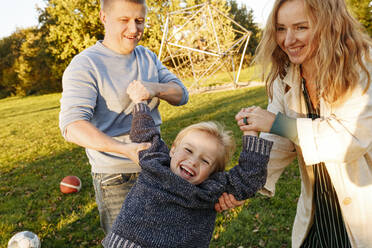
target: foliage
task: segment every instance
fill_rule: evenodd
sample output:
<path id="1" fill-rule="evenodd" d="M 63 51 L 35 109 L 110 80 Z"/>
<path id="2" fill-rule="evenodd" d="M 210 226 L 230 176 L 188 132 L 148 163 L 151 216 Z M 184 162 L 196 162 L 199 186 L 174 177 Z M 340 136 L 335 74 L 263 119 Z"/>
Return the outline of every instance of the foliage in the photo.
<path id="1" fill-rule="evenodd" d="M 73 56 L 95 43 L 98 39 L 103 39 L 104 31 L 99 19 L 99 0 L 66 0 L 62 1 L 56 0 L 46 0 L 46 7 L 38 10 L 40 14 L 38 27 L 17 30 L 11 35 L 0 40 L 0 53 L 1 57 L 0 66 L 0 98 L 12 95 L 25 95 L 60 91 L 61 87 L 60 81 L 63 72 Z M 149 12 L 143 40 L 141 44 L 148 47 L 153 51 L 157 53 L 160 47 L 165 19 L 165 13 L 178 10 L 181 3 L 185 3 L 188 7 L 203 3 L 205 0 L 170 0 L 168 1 L 148 1 Z M 260 37 L 260 30 L 253 20 L 253 11 L 244 5 L 238 5 L 237 0 L 211 0 L 210 2 L 223 12 L 233 17 L 236 22 L 252 32 L 246 57 L 248 61 L 253 56 Z M 366 29 L 370 36 L 372 35 L 372 7 L 371 0 L 346 0 L 349 7 L 357 19 Z M 217 31 L 229 34 L 225 29 Z M 228 44 L 222 40 L 221 44 Z M 227 36 L 226 41 L 232 38 Z"/>
<path id="2" fill-rule="evenodd" d="M 255 50 L 259 42 L 260 36 L 260 30 L 258 26 L 254 21 L 253 9 L 248 9 L 246 5 L 242 4 L 239 6 L 236 0 L 228 0 L 228 3 L 230 7 L 230 11 L 229 12 L 231 16 L 232 16 L 234 20 L 246 29 L 252 32 L 250 38 L 247 50 L 247 59 L 250 59 L 255 54 Z"/>
<path id="3" fill-rule="evenodd" d="M 58 78 L 61 78 L 63 72 L 71 60 L 76 54 L 93 45 L 98 40 L 103 38 L 104 30 L 99 18 L 100 5 L 98 0 L 91 0 L 87 1 L 83 0 L 66 0 L 62 1 L 56 0 L 49 0 L 44 10 L 40 10 L 39 20 L 43 28 L 49 31 L 48 32 L 46 38 L 51 54 L 55 57 L 55 62 L 53 66 L 54 75 Z"/>
<path id="4" fill-rule="evenodd" d="M 50 49 L 45 39 L 46 28 L 37 29 L 33 27 L 29 29 L 25 30 L 25 40 L 22 44 L 20 50 L 20 54 L 15 63 L 15 69 L 20 83 L 16 87 L 16 94 L 22 96 L 38 93 L 39 94 L 49 92 L 61 91 L 61 85 L 59 80 L 53 73 L 53 66 L 54 62 L 53 57 L 50 53 Z"/>
<path id="5" fill-rule="evenodd" d="M 16 88 L 19 84 L 19 79 L 15 67 L 15 62 L 18 58 L 20 56 L 20 52 L 22 44 L 26 39 L 26 34 L 25 30 L 19 29 L 9 36 L 4 38 L 0 40 L 0 58 L 1 56 L 0 65 L 0 98 L 6 97 L 12 95 L 16 93 Z"/>
<path id="6" fill-rule="evenodd" d="M 99 18 L 99 0 L 66 0 L 62 1 L 56 0 L 47 0 L 45 9 L 39 9 L 39 26 L 30 28 L 18 30 L 10 36 L 0 40 L 0 54 L 2 59 L 0 63 L 0 98 L 12 95 L 26 95 L 60 91 L 62 74 L 68 64 L 75 55 L 104 37 L 104 29 Z M 160 47 L 162 36 L 162 31 L 165 20 L 165 13 L 180 9 L 180 2 L 186 3 L 188 7 L 206 2 L 202 0 L 172 0 L 170 1 L 147 1 L 149 12 L 144 37 L 140 44 L 148 47 L 153 51 L 157 53 Z M 240 13 L 238 21 L 243 21 L 241 16 L 245 14 L 244 9 L 240 12 L 236 5 L 233 9 L 227 4 L 227 0 L 211 0 L 210 3 L 224 13 L 228 14 L 231 9 L 235 13 Z M 220 20 L 217 25 L 223 27 L 216 30 L 222 34 L 221 45 L 227 45 L 232 38 L 231 25 Z M 248 21 L 252 20 L 249 15 Z"/>
<path id="7" fill-rule="evenodd" d="M 5 38 L 0 41 L 0 51 L 2 59 L 0 62 L 0 98 L 12 95 L 18 95 L 22 96 L 37 93 L 55 92 L 61 90 L 60 81 L 54 76 L 52 68 L 55 62 L 50 52 L 48 44 L 45 39 L 46 28 L 42 28 L 30 27 L 32 28 L 19 29 L 10 36 Z"/>
<path id="8" fill-rule="evenodd" d="M 372 36 L 372 4 L 371 0 L 346 0 L 346 1 L 348 5 L 355 17 L 364 27 L 370 36 Z"/>
<path id="9" fill-rule="evenodd" d="M 5 141 L 0 148 L 0 217 L 0 247 L 5 247 L 9 239 L 18 231 L 29 230 L 37 234 L 41 240 L 43 247 L 63 248 L 92 247 L 101 247 L 100 242 L 104 235 L 100 228 L 98 211 L 96 206 L 89 164 L 83 149 L 64 141 L 58 127 L 58 118 L 60 93 L 48 95 L 24 97 L 11 97 L 0 100 L 0 139 Z M 275 197 L 271 199 L 261 196 L 248 200 L 244 207 L 218 215 L 215 231 L 210 247 L 286 247 L 290 247 L 290 231 L 296 210 L 296 203 L 300 190 L 298 169 L 294 166 L 290 166 L 279 181 Z M 163 137 L 167 144 L 171 143 L 180 129 L 193 123 L 205 120 L 218 120 L 233 132 L 238 148 L 229 167 L 237 163 L 241 138 L 241 133 L 234 120 L 234 116 L 243 106 L 252 105 L 265 107 L 267 103 L 264 87 L 258 88 L 247 88 L 230 91 L 193 95 L 186 106 L 174 107 L 162 102 L 160 108 L 163 121 L 162 128 Z M 82 189 L 78 194 L 64 195 L 59 191 L 59 181 L 67 175 L 77 175 L 82 181 Z"/>

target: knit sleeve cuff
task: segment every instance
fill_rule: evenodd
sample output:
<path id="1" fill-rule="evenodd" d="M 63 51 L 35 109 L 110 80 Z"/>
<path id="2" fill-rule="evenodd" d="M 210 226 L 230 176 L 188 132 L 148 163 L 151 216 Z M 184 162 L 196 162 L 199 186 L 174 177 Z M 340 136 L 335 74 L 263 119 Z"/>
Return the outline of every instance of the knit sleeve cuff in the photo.
<path id="1" fill-rule="evenodd" d="M 243 136 L 243 149 L 247 151 L 248 152 L 254 152 L 265 156 L 269 156 L 273 143 L 274 142 L 265 139 L 253 136 L 248 135 L 244 135 L 246 136 Z"/>
<path id="2" fill-rule="evenodd" d="M 146 103 L 142 102 L 135 104 L 133 109 L 133 113 L 135 114 L 140 113 L 145 113 L 150 112 L 150 109 Z"/>

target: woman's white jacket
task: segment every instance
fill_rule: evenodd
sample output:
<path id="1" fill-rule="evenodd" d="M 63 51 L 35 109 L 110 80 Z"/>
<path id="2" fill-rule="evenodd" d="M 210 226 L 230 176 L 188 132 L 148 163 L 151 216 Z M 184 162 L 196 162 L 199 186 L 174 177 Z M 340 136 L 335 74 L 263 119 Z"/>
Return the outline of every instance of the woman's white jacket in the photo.
<path id="1" fill-rule="evenodd" d="M 297 126 L 298 138 L 296 144 L 285 138 L 272 134 L 262 133 L 261 137 L 273 141 L 274 145 L 270 157 L 267 182 L 261 193 L 271 196 L 275 195 L 275 185 L 286 166 L 289 165 L 297 156 L 301 177 L 301 193 L 298 202 L 296 215 L 292 233 L 292 247 L 299 247 L 306 236 L 311 226 L 314 208 L 313 195 L 314 173 L 311 165 L 324 162 L 336 191 L 348 234 L 353 248 L 372 247 L 372 81 L 368 91 L 364 91 L 367 81 L 366 73 L 361 73 L 359 86 L 351 92 L 344 102 L 330 105 L 321 99 L 320 106 L 320 119 L 313 120 L 306 118 L 307 110 L 301 87 L 301 80 L 298 66 L 292 65 L 283 80 L 275 80 L 273 87 L 273 99 L 269 102 L 268 110 L 274 113 L 281 112 L 290 117 L 297 118 Z M 372 75 L 372 65 L 368 67 L 371 77 Z"/>

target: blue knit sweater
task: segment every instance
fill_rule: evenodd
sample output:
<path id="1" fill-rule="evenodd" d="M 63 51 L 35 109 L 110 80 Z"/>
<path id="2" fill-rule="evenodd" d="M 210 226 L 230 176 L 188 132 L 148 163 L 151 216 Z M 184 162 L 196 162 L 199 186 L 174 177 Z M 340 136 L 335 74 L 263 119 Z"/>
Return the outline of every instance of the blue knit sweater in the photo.
<path id="1" fill-rule="evenodd" d="M 130 135 L 132 142 L 151 142 L 152 144 L 150 148 L 139 153 L 140 164 L 142 169 L 137 181 L 127 196 L 122 208 L 111 230 L 102 243 L 105 248 L 145 247 L 178 248 L 208 247 L 214 229 L 216 214 L 214 206 L 223 192 L 232 193 L 239 201 L 251 197 L 266 183 L 267 168 L 272 142 L 252 136 L 243 136 L 243 149 L 240 155 L 239 164 L 227 172 L 221 172 L 215 173 L 199 185 L 194 185 L 173 173 L 170 169 L 170 160 L 169 151 L 166 145 L 162 140 L 148 109 L 147 105 L 140 103 L 134 107 L 132 125 Z"/>

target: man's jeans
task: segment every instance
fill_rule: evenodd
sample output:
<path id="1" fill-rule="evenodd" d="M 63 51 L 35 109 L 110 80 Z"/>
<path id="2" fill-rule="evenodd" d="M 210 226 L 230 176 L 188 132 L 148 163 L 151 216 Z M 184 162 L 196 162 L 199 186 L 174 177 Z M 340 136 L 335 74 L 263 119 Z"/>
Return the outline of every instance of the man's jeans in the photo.
<path id="1" fill-rule="evenodd" d="M 124 174 L 116 174 L 96 173 L 92 173 L 93 183 L 95 191 L 97 205 L 100 216 L 100 220 L 101 226 L 106 234 L 110 231 L 115 220 L 120 211 L 125 198 L 137 179 L 138 173 Z"/>

